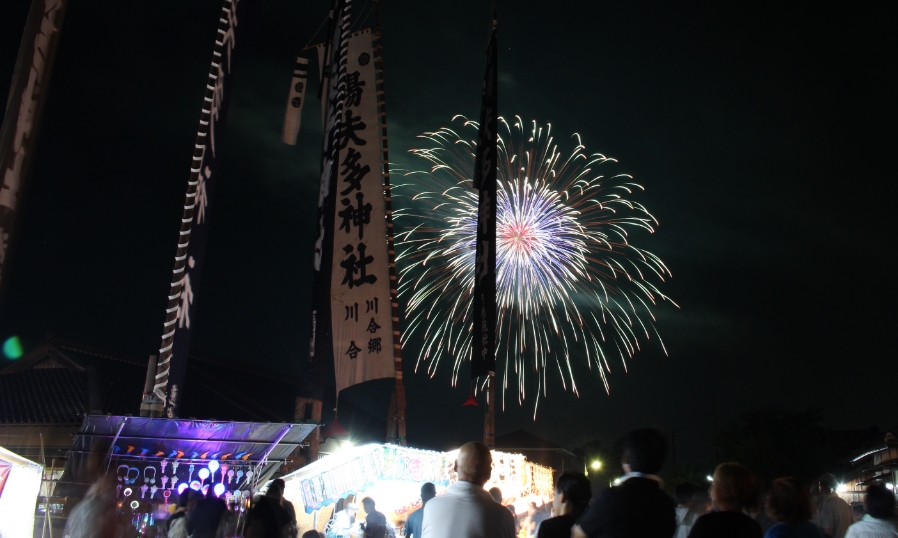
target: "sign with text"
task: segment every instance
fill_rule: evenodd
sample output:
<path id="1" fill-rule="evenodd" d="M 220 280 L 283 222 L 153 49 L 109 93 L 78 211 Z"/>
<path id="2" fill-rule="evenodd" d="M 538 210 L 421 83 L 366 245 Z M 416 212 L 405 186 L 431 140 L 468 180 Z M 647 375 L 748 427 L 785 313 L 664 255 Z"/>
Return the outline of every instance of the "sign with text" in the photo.
<path id="1" fill-rule="evenodd" d="M 333 226 L 333 253 L 331 279 L 331 317 L 337 393 L 346 387 L 369 380 L 394 376 L 389 274 L 378 114 L 372 35 L 368 29 L 351 35 L 348 43 L 347 70 L 344 85 L 344 108 L 340 118 L 336 143 L 338 168 L 334 178 L 335 206 Z"/>

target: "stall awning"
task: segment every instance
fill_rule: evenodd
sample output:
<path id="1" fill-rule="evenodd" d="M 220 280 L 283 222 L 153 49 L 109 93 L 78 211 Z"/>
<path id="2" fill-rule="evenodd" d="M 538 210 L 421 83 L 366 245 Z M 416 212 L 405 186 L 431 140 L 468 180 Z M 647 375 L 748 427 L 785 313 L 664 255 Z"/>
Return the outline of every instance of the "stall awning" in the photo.
<path id="1" fill-rule="evenodd" d="M 243 422 L 91 415 L 86 417 L 70 449 L 64 474 L 58 485 L 57 495 L 79 496 L 95 479 L 120 463 L 127 464 L 141 462 L 148 465 L 179 462 L 186 467 L 190 462 L 198 465 L 213 460 L 255 467 L 254 479 L 263 479 L 272 473 L 317 426 L 312 424 Z"/>
<path id="2" fill-rule="evenodd" d="M 0 536 L 7 538 L 30 538 L 33 532 L 34 516 L 34 506 L 40 489 L 43 467 L 12 452 L 0 447 Z"/>

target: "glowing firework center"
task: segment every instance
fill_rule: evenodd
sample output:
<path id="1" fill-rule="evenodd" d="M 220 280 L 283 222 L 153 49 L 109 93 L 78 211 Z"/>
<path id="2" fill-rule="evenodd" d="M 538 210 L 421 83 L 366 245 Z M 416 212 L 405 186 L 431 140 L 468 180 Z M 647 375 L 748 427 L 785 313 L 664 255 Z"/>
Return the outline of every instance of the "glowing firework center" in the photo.
<path id="1" fill-rule="evenodd" d="M 323 458 L 284 477 L 286 485 L 284 496 L 296 506 L 298 513 L 302 511 L 311 516 L 297 518 L 300 531 L 315 529 L 322 531 L 333 515 L 338 501 L 370 497 L 375 500 L 377 510 L 385 514 L 395 526 L 402 526 L 410 513 L 421 507 L 420 488 L 426 482 L 435 483 L 438 495 L 443 493 L 457 478 L 453 469 L 458 451 L 439 452 L 388 445 L 371 444 L 349 448 Z M 540 504 L 550 501 L 553 495 L 553 470 L 527 461 L 524 455 L 493 451 L 493 475 L 484 488 L 499 487 L 503 493 L 503 504 L 513 504 L 518 512 L 525 512 L 530 501 Z M 365 521 L 361 506 L 357 522 Z"/>

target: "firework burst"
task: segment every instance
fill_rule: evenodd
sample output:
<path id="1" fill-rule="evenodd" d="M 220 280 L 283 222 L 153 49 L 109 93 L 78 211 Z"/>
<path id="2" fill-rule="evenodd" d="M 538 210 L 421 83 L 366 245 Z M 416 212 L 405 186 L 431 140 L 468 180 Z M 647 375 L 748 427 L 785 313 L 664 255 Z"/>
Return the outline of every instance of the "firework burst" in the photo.
<path id="1" fill-rule="evenodd" d="M 529 376 L 536 376 L 537 400 L 546 393 L 547 372 L 557 368 L 564 387 L 578 394 L 575 372 L 579 362 L 598 372 L 608 392 L 608 375 L 619 357 L 623 367 L 639 348 L 641 339 L 659 338 L 651 308 L 663 301 L 673 302 L 654 285 L 671 274 L 659 257 L 628 242 L 628 230 L 641 229 L 653 232 L 657 222 L 645 207 L 629 198 L 641 188 L 626 174 L 606 176 L 601 173 L 617 161 L 599 154 L 587 154 L 578 134 L 572 137 L 575 147 L 570 154 L 561 153 L 551 133 L 551 126 L 527 125 L 517 116 L 510 123 L 500 117 L 497 219 L 497 252 L 498 352 L 503 395 L 512 380 L 517 387 L 519 403 L 525 399 Z M 453 385 L 464 361 L 470 360 L 478 192 L 472 188 L 475 142 L 465 137 L 476 137 L 478 125 L 457 115 L 458 129 L 443 128 L 420 136 L 431 146 L 410 152 L 429 162 L 429 170 L 404 170 L 407 181 L 397 186 L 397 221 L 407 230 L 399 234 L 400 295 L 407 301 L 408 334 L 424 338 L 415 369 L 424 364 L 432 377 L 442 362 L 451 362 Z"/>

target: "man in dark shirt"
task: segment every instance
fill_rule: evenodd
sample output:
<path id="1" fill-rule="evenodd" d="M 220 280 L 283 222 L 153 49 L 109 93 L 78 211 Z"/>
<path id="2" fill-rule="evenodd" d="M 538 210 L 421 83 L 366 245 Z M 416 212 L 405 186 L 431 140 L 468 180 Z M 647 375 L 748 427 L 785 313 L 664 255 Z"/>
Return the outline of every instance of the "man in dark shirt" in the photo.
<path id="1" fill-rule="evenodd" d="M 226 502 L 214 495 L 212 487 L 209 487 L 206 496 L 197 501 L 194 509 L 188 516 L 187 528 L 189 535 L 195 538 L 215 538 L 221 521 L 229 515 Z"/>
<path id="2" fill-rule="evenodd" d="M 571 537 L 576 538 L 670 538 L 676 530 L 675 501 L 660 489 L 660 479 L 657 475 L 666 457 L 667 445 L 664 435 L 656 429 L 646 428 L 631 431 L 625 439 L 622 464 L 625 475 L 618 486 L 609 488 L 598 495 L 585 513 L 573 527 Z"/>
<path id="3" fill-rule="evenodd" d="M 421 486 L 420 493 L 422 504 L 421 508 L 412 513 L 408 518 L 406 524 L 406 530 L 405 534 L 407 538 L 422 538 L 423 512 L 427 502 L 436 496 L 436 489 L 433 483 L 428 482 Z"/>
<path id="4" fill-rule="evenodd" d="M 368 496 L 361 501 L 366 514 L 365 533 L 365 538 L 384 538 L 389 535 L 392 538 L 394 534 L 391 527 L 387 524 L 386 516 L 382 513 L 375 510 L 375 501 Z"/>

